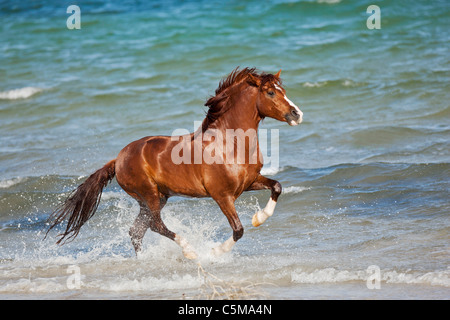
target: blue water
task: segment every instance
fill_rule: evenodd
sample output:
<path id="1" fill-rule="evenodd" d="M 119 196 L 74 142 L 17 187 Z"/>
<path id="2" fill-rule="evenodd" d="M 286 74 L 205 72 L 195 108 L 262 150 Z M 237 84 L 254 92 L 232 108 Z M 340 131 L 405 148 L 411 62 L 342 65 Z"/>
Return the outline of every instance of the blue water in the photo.
<path id="1" fill-rule="evenodd" d="M 107 297 L 153 298 L 196 298 L 204 285 L 195 264 L 184 261 L 178 246 L 156 234 L 146 234 L 144 258 L 136 260 L 127 232 L 138 211 L 137 204 L 114 183 L 107 188 L 96 216 L 82 229 L 79 238 L 64 247 L 57 247 L 52 238 L 42 241 L 46 218 L 64 197 L 88 175 L 115 157 L 127 143 L 148 135 L 170 135 L 177 127 L 194 131 L 194 122 L 205 118 L 205 101 L 213 94 L 221 79 L 237 67 L 254 67 L 273 74 L 280 69 L 287 96 L 304 112 L 304 121 L 298 128 L 266 118 L 260 128 L 279 130 L 279 167 L 262 169 L 264 174 L 281 182 L 284 188 L 274 215 L 258 229 L 251 226 L 253 212 L 264 205 L 270 196 L 264 191 L 245 194 L 236 203 L 246 233 L 228 256 L 215 260 L 209 254 L 209 248 L 228 238 L 232 232 L 225 218 L 212 200 L 173 199 L 162 213 L 168 227 L 188 237 L 199 254 L 204 269 L 225 280 L 276 283 L 262 288 L 271 298 L 415 298 L 450 299 L 449 261 L 450 102 L 450 5 L 448 1 L 307 1 L 12 1 L 0 1 L 0 294 L 4 297 L 98 298 Z M 67 6 L 74 4 L 81 8 L 81 30 L 66 28 Z M 80 266 L 83 284 L 80 289 L 69 289 L 66 283 L 68 265 Z M 368 29 L 366 8 L 373 3 L 381 8 L 381 29 Z M 372 291 L 365 285 L 371 264 L 381 269 L 381 289 Z"/>

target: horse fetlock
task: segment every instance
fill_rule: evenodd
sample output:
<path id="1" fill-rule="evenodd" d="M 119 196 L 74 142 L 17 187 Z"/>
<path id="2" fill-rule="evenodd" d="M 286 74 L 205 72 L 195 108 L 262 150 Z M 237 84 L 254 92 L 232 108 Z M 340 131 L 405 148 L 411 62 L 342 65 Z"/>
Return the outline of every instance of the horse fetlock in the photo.
<path id="1" fill-rule="evenodd" d="M 267 219 L 267 218 L 271 216 L 272 215 L 268 213 L 264 210 L 259 210 L 253 215 L 252 220 L 252 225 L 255 227 L 257 227 L 264 223 Z"/>
<path id="2" fill-rule="evenodd" d="M 233 230 L 233 235 L 232 237 L 235 243 L 236 242 L 241 238 L 242 238 L 242 237 L 244 233 L 244 229 L 241 225 L 239 229 Z"/>
<path id="3" fill-rule="evenodd" d="M 276 181 L 273 187 L 273 191 L 277 197 L 281 194 L 282 190 L 282 185 L 277 181 Z"/>
<path id="4" fill-rule="evenodd" d="M 131 241 L 133 246 L 135 250 L 136 255 L 139 256 L 137 255 L 141 252 L 142 240 L 143 239 L 139 239 L 131 238 Z"/>

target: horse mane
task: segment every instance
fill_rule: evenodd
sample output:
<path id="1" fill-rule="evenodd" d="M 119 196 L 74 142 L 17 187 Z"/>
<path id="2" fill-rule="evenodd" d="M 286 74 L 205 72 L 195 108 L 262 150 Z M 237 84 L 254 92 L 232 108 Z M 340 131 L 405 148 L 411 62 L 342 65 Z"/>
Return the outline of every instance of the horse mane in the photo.
<path id="1" fill-rule="evenodd" d="M 263 87 L 267 83 L 274 83 L 281 86 L 281 80 L 272 74 L 262 73 L 257 72 L 256 68 L 249 68 L 247 67 L 241 70 L 238 66 L 226 77 L 221 80 L 218 87 L 215 91 L 215 96 L 210 97 L 205 104 L 209 108 L 202 126 L 204 130 L 212 123 L 216 121 L 220 117 L 228 110 L 232 107 L 230 103 L 226 103 L 231 94 L 229 89 L 235 85 L 240 83 L 245 80 L 251 75 L 255 78 L 258 78 L 261 82 L 260 87 Z"/>

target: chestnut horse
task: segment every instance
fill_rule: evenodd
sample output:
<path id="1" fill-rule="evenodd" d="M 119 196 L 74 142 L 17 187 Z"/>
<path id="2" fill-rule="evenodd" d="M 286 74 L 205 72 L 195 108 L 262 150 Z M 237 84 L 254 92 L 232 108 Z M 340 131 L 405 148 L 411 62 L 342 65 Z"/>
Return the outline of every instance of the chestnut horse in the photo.
<path id="1" fill-rule="evenodd" d="M 197 131 L 186 136 L 149 136 L 133 142 L 120 151 L 117 158 L 108 162 L 105 166 L 88 177 L 51 216 L 52 223 L 47 232 L 68 217 L 67 226 L 57 243 L 75 238 L 86 221 L 93 216 L 98 206 L 103 188 L 115 177 L 119 185 L 140 204 L 140 211 L 129 232 L 136 254 L 140 252 L 143 238 L 148 228 L 175 241 L 180 246 L 185 257 L 193 260 L 198 256 L 186 240 L 168 229 L 161 218 L 161 211 L 170 196 L 212 197 L 226 216 L 233 231 L 232 237 L 211 251 L 216 255 L 230 251 L 235 243 L 242 237 L 244 230 L 235 208 L 235 200 L 245 191 L 267 189 L 271 189 L 271 196 L 265 208 L 255 213 L 252 219 L 253 226 L 257 227 L 273 214 L 276 203 L 282 189 L 279 182 L 265 177 L 259 173 L 263 165 L 257 137 L 246 143 L 245 136 L 234 135 L 232 145 L 236 145 L 236 140 L 244 139 L 246 161 L 236 162 L 237 151 L 219 148 L 214 147 L 215 159 L 228 161 L 194 161 L 195 152 L 188 153 L 189 148 L 179 148 L 184 145 L 194 150 L 197 136 L 215 129 L 225 141 L 229 129 L 257 132 L 260 121 L 266 117 L 286 122 L 292 126 L 300 123 L 303 115 L 299 108 L 287 98 L 280 79 L 281 70 L 276 74 L 257 73 L 254 68 L 236 69 L 221 81 L 213 96 L 204 105 L 209 107 L 206 117 Z M 213 144 L 212 140 L 201 139 L 200 144 L 201 150 L 205 150 Z M 255 161 L 249 161 L 252 154 L 258 155 Z M 182 158 L 188 161 L 178 161 L 183 152 Z M 174 155 L 178 157 L 174 162 Z"/>

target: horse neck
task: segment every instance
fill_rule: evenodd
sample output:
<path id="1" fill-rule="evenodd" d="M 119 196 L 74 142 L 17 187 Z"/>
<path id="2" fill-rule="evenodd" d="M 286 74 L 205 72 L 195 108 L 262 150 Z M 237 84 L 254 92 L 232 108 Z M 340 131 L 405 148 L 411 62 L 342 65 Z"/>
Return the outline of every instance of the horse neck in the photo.
<path id="1" fill-rule="evenodd" d="M 234 93 L 231 93 L 229 98 L 222 103 L 227 103 L 231 104 L 228 110 L 213 123 L 213 127 L 224 131 L 228 129 L 235 129 L 233 130 L 241 129 L 245 131 L 249 129 L 257 130 L 261 119 L 256 106 L 257 98 L 257 91 L 245 83 L 237 86 Z"/>

